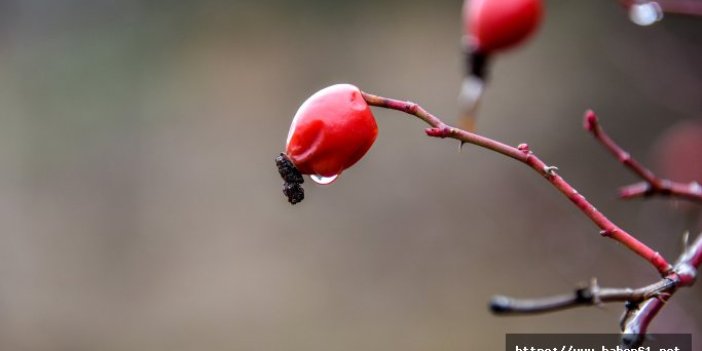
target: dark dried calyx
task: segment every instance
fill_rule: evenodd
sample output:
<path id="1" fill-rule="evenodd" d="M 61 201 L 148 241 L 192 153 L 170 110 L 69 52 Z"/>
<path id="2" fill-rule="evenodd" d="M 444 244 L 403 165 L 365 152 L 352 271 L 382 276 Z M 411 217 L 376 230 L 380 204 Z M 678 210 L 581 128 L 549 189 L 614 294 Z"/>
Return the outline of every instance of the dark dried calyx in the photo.
<path id="1" fill-rule="evenodd" d="M 304 199 L 304 190 L 301 186 L 304 181 L 302 175 L 287 156 L 282 152 L 275 160 L 279 173 L 284 180 L 283 189 L 283 194 L 287 197 L 289 202 L 293 205 L 300 202 Z"/>

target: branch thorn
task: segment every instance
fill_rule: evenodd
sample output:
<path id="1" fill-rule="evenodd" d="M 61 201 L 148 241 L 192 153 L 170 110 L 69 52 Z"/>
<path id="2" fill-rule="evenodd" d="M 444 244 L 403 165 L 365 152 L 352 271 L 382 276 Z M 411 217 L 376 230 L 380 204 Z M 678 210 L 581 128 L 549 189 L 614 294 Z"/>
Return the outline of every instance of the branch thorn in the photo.
<path id="1" fill-rule="evenodd" d="M 517 148 L 524 153 L 527 154 L 530 152 L 530 149 L 527 143 L 522 143 L 518 145 Z"/>
<path id="2" fill-rule="evenodd" d="M 550 176 L 554 176 L 556 171 L 558 170 L 558 167 L 554 166 L 544 166 L 543 171 Z"/>

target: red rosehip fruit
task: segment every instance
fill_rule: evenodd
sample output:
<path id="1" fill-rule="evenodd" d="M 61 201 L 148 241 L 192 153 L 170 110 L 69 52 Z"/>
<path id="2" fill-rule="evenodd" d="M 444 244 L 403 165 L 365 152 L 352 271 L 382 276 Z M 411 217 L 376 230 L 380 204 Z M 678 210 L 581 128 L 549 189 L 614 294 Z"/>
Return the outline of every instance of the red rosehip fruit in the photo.
<path id="1" fill-rule="evenodd" d="M 483 95 L 487 78 L 489 58 L 497 52 L 517 46 L 531 35 L 541 22 L 543 11 L 541 0 L 464 0 L 463 15 L 466 62 L 466 71 L 459 95 L 459 102 L 461 110 L 458 123 L 459 127 L 472 132 L 475 128 L 476 115 L 478 107 Z"/>
<path id="2" fill-rule="evenodd" d="M 330 184 L 346 169 L 354 165 L 369 150 L 378 134 L 378 127 L 367 103 L 358 87 L 348 84 L 336 84 L 318 91 L 308 98 L 297 111 L 290 127 L 284 153 L 280 154 L 275 161 L 279 172 L 284 181 L 283 192 L 293 206 L 304 199 L 305 194 L 300 184 L 304 183 L 303 174 L 309 174 L 314 181 L 320 184 Z"/>
<path id="3" fill-rule="evenodd" d="M 322 89 L 314 94 L 303 103 L 297 112 L 292 122 L 287 139 L 286 154 L 301 173 L 312 175 L 314 180 L 321 183 L 325 183 L 324 179 L 330 182 L 345 170 L 353 165 L 362 158 L 375 141 L 377 134 L 377 125 L 374 117 L 359 88 L 349 84 L 338 84 Z"/>
<path id="4" fill-rule="evenodd" d="M 361 159 L 374 143 L 377 135 L 377 125 L 374 117 L 360 90 L 355 86 L 348 84 L 338 84 L 320 90 L 307 99 L 301 106 L 294 117 L 288 134 L 285 153 L 276 158 L 279 171 L 285 182 L 283 191 L 292 204 L 302 201 L 304 193 L 300 186 L 303 182 L 302 174 L 308 174 L 318 184 L 330 184 L 345 170 Z"/>
<path id="5" fill-rule="evenodd" d="M 542 19 L 543 9 L 541 0 L 466 0 L 463 9 L 464 32 L 471 46 L 477 51 L 483 54 L 489 54 L 516 46 L 523 41 L 536 30 Z"/>

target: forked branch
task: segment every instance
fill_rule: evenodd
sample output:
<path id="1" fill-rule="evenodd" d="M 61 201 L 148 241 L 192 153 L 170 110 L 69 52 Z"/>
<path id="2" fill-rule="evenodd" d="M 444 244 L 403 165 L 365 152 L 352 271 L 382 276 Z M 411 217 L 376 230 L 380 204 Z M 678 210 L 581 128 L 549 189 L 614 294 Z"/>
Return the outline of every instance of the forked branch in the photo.
<path id="1" fill-rule="evenodd" d="M 622 340 L 625 345 L 634 346 L 640 345 L 647 331 L 649 324 L 664 305 L 680 287 L 690 286 L 694 283 L 697 271 L 702 261 L 702 234 L 700 234 L 692 244 L 686 247 L 677 262 L 673 270 L 669 275 L 654 283 L 637 289 L 623 288 L 601 288 L 594 279 L 587 287 L 576 289 L 574 293 L 549 297 L 533 299 L 520 299 L 501 296 L 497 296 L 492 299 L 490 307 L 495 314 L 504 315 L 520 315 L 552 312 L 582 306 L 596 306 L 612 302 L 625 302 L 625 311 L 620 324 L 621 329 L 624 339 Z"/>
<path id="2" fill-rule="evenodd" d="M 618 145 L 602 128 L 596 115 L 593 111 L 587 111 L 584 118 L 584 128 L 588 131 L 621 163 L 627 168 L 644 181 L 620 188 L 619 193 L 620 197 L 626 199 L 656 195 L 677 197 L 702 203 L 702 186 L 696 182 L 684 183 L 680 183 L 658 177 L 651 171 L 642 165 L 627 152 Z"/>

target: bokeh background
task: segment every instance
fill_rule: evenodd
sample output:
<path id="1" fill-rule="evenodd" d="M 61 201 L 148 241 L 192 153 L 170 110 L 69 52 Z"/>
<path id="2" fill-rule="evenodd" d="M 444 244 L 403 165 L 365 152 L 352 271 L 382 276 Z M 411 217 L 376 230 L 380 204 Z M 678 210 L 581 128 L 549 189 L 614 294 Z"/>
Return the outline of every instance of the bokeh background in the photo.
<path id="1" fill-rule="evenodd" d="M 283 149 L 289 123 L 301 102 L 314 91 L 336 82 L 350 82 L 369 92 L 418 102 L 450 123 L 457 113 L 456 98 L 463 68 L 460 52 L 460 1 L 274 1 L 2 0 L 0 8 L 0 349 L 10 351 L 349 350 L 501 350 L 507 332 L 617 332 L 621 304 L 529 317 L 495 317 L 486 308 L 493 293 L 530 297 L 566 292 L 595 276 L 605 286 L 641 286 L 657 279 L 654 271 L 629 251 L 598 235 L 598 230 L 550 186 L 523 165 L 468 145 L 459 153 L 455 142 L 426 138 L 420 121 L 396 112 L 375 110 L 381 134 L 369 154 L 330 187 L 306 182 L 307 200 L 293 207 L 285 201 L 272 158 Z M 702 115 L 702 18 L 669 17 L 650 27 L 635 26 L 615 1 L 547 0 L 547 17 L 537 36 L 525 46 L 495 60 L 491 83 L 481 110 L 479 132 L 514 145 L 525 141 L 612 219 L 672 260 L 679 254 L 683 232 L 702 229 L 694 214 L 700 207 L 663 199 L 623 202 L 615 198 L 616 187 L 636 180 L 580 129 L 584 109 L 594 108 L 611 134 L 643 162 L 655 166 L 659 136 L 681 121 L 699 121 Z M 654 332 L 693 332 L 698 346 L 702 328 L 702 284 L 678 292 L 651 326 Z"/>

